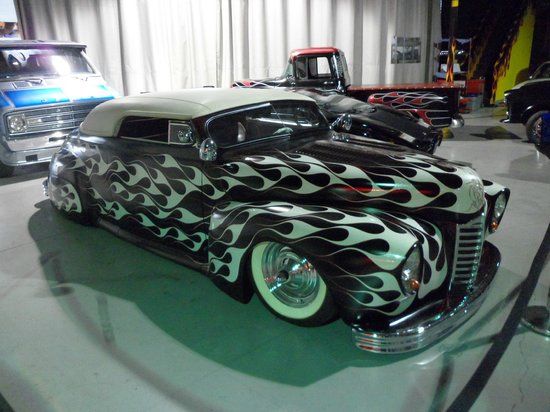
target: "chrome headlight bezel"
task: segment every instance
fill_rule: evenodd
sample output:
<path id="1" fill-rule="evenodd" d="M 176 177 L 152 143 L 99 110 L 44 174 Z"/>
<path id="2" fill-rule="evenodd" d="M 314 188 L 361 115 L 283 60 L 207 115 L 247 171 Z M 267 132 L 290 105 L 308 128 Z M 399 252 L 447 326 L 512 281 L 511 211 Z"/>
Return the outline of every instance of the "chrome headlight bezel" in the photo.
<path id="1" fill-rule="evenodd" d="M 350 131 L 350 130 L 352 126 L 353 119 L 352 119 L 351 115 L 347 114 L 343 119 L 342 124 L 342 128 L 346 131 Z"/>
<path id="2" fill-rule="evenodd" d="M 490 223 L 489 228 L 490 233 L 495 232 L 498 228 L 506 208 L 508 199 L 505 192 L 501 192 L 496 198 L 493 204 Z"/>
<path id="3" fill-rule="evenodd" d="M 6 122 L 9 134 L 15 134 L 24 133 L 27 129 L 27 125 L 26 118 L 24 113 L 13 113 L 15 114 L 10 114 L 6 116 Z"/>
<path id="4" fill-rule="evenodd" d="M 420 244 L 416 243 L 411 249 L 400 267 L 400 283 L 405 295 L 410 296 L 415 295 L 418 291 L 421 281 L 423 269 L 423 256 Z"/>

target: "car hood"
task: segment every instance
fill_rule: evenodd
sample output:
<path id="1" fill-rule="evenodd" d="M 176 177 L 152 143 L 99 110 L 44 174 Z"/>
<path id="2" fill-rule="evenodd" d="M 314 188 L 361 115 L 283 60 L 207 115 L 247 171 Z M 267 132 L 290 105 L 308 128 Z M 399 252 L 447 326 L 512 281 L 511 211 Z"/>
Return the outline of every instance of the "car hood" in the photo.
<path id="1" fill-rule="evenodd" d="M 541 78 L 543 79 L 533 79 L 522 82 L 514 86 L 511 90 L 516 90 L 520 89 L 525 86 L 539 83 L 543 83 L 550 82 L 550 79 L 546 78 Z"/>
<path id="2" fill-rule="evenodd" d="M 223 164 L 214 166 L 207 175 L 216 193 L 213 198 L 227 197 L 231 200 L 293 200 L 315 204 L 348 206 L 352 208 L 376 207 L 425 214 L 431 217 L 438 215 L 445 219 L 462 221 L 479 212 L 484 206 L 484 194 L 482 181 L 475 171 L 469 167 L 450 162 L 437 157 L 414 151 L 409 151 L 394 145 L 380 143 L 370 139 L 344 134 L 335 134 L 333 138 L 304 141 L 277 147 L 270 145 L 271 150 L 262 150 L 260 156 L 258 148 L 223 153 L 221 160 Z"/>
<path id="3" fill-rule="evenodd" d="M 406 113 L 398 111 L 383 105 L 375 104 L 371 109 L 354 114 L 353 117 L 362 118 L 366 121 L 381 127 L 384 127 L 408 134 L 419 140 L 432 139 L 437 132 L 433 127 L 421 125 L 418 121 Z"/>
<path id="4" fill-rule="evenodd" d="M 16 108 L 29 108 L 42 105 L 59 103 L 59 104 L 76 102 L 81 103 L 92 101 L 108 100 L 118 96 L 117 92 L 105 84 L 105 82 L 101 76 L 95 75 L 91 76 L 80 76 L 44 78 L 39 77 L 25 78 L 3 79 L 0 83 L 0 98 L 2 106 L 8 106 Z"/>
<path id="5" fill-rule="evenodd" d="M 417 141 L 429 141 L 438 140 L 438 133 L 436 129 L 423 125 L 413 118 L 407 113 L 402 112 L 381 104 L 371 104 L 337 93 L 328 93 L 313 89 L 289 89 L 312 98 L 313 98 L 329 119 L 333 120 L 338 116 L 342 114 L 350 114 L 354 120 L 356 125 L 363 125 L 368 128 L 369 126 L 373 127 L 377 130 L 387 133 L 395 139 L 403 139 L 410 143 Z M 401 136 L 402 132 L 409 136 Z M 358 133 L 362 135 L 367 135 L 360 132 Z"/>

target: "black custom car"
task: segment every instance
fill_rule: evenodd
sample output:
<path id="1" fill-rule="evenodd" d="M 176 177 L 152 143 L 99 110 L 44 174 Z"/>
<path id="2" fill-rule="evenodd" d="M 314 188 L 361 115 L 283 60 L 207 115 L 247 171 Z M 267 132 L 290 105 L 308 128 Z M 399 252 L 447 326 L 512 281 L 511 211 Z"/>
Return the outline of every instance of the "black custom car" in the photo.
<path id="1" fill-rule="evenodd" d="M 266 307 L 282 319 L 301 325 L 321 325 L 339 317 L 352 327 L 357 347 L 376 352 L 402 352 L 421 348 L 453 331 L 479 307 L 496 272 L 500 258 L 499 251 L 484 238 L 498 228 L 510 191 L 498 184 L 484 181 L 470 168 L 437 157 L 359 136 L 334 132 L 313 100 L 301 95 L 275 90 L 200 89 L 175 92 L 146 94 L 114 100 L 96 107 L 52 159 L 46 190 L 54 207 L 78 221 L 100 226 L 204 273 L 221 289 L 239 301 L 248 302 L 255 292 Z"/>
<path id="2" fill-rule="evenodd" d="M 396 110 L 384 105 L 367 103 L 338 93 L 313 89 L 291 89 L 291 90 L 309 97 L 315 100 L 327 119 L 332 122 L 336 122 L 341 115 L 349 114 L 352 122 L 337 122 L 335 126 L 336 131 L 349 133 L 402 145 L 430 153 L 434 153 L 436 149 L 441 143 L 443 135 L 442 130 L 426 124 L 406 112 Z"/>
<path id="3" fill-rule="evenodd" d="M 533 142 L 537 142 L 537 135 L 540 139 L 540 130 L 542 119 L 542 115 L 550 112 L 550 62 L 545 62 L 538 68 L 530 79 L 517 85 L 504 93 L 505 101 L 507 108 L 507 118 L 504 122 L 515 123 L 523 123 L 526 127 L 526 131 L 529 141 Z M 539 134 L 536 133 L 539 129 Z"/>

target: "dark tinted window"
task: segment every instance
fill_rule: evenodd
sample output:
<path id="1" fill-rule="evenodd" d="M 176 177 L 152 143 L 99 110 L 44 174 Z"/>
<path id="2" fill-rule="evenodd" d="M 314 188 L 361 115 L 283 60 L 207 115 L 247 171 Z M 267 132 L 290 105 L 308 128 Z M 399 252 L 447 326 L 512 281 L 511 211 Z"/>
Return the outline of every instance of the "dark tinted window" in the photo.
<path id="1" fill-rule="evenodd" d="M 248 142 L 269 137 L 285 136 L 322 128 L 329 128 L 327 123 L 315 104 L 306 102 L 297 102 L 276 102 L 258 107 L 227 114 L 216 117 L 208 123 L 208 132 L 210 136 L 219 146 L 224 147 Z"/>
<path id="2" fill-rule="evenodd" d="M 546 78 L 550 78 L 550 64 L 544 64 L 544 65 L 540 67 L 535 76 L 535 78 L 541 79 Z"/>
<path id="3" fill-rule="evenodd" d="M 69 75 L 75 73 L 93 73 L 92 69 L 82 54 L 81 50 L 74 48 L 25 48 L 19 49 L 7 48 L 0 51 L 0 77 L 7 77 L 25 75 Z"/>
<path id="4" fill-rule="evenodd" d="M 169 120 L 167 119 L 139 117 L 132 116 L 124 119 L 119 130 L 118 136 L 120 137 L 150 140 L 150 141 L 168 143 L 168 126 Z"/>

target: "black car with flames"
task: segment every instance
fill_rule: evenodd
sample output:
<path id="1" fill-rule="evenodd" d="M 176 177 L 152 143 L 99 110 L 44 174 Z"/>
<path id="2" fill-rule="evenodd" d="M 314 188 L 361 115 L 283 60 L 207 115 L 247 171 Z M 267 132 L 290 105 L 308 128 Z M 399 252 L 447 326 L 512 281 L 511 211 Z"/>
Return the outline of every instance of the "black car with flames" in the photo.
<path id="1" fill-rule="evenodd" d="M 314 99 L 327 119 L 334 124 L 334 130 L 338 132 L 344 132 L 402 145 L 418 150 L 433 154 L 443 139 L 443 131 L 427 124 L 406 112 L 396 110 L 384 105 L 367 103 L 341 94 L 315 89 L 289 89 Z"/>
<path id="2" fill-rule="evenodd" d="M 78 130 L 72 133 L 52 159 L 46 190 L 54 207 L 80 222 L 97 225 L 206 274 L 222 290 L 241 302 L 248 302 L 255 292 L 267 308 L 282 319 L 299 325 L 318 326 L 339 318 L 351 326 L 357 347 L 376 352 L 403 352 L 421 348 L 450 333 L 478 309 L 497 271 L 500 259 L 498 249 L 484 239 L 499 226 L 510 192 L 500 185 L 482 180 L 471 168 L 392 144 L 333 131 L 313 100 L 301 95 L 276 90 L 198 89 L 127 97 L 101 104 L 90 113 Z"/>

